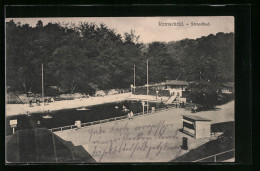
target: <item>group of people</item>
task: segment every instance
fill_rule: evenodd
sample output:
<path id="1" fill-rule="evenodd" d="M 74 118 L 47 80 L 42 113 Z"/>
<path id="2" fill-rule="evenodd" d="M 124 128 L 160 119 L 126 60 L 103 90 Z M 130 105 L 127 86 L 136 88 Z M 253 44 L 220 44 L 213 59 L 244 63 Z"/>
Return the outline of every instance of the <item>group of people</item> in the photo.
<path id="1" fill-rule="evenodd" d="M 193 113 L 196 113 L 198 108 L 197 108 L 196 104 L 193 108 L 192 106 L 191 112 Z"/>
<path id="2" fill-rule="evenodd" d="M 181 101 L 183 102 L 181 102 L 177 103 L 179 102 L 174 103 L 176 108 L 181 107 L 179 108 L 184 108 L 185 106 L 185 102 Z"/>
<path id="3" fill-rule="evenodd" d="M 132 111 L 129 113 L 128 114 L 128 118 L 129 120 L 134 118 L 134 115 Z"/>
<path id="4" fill-rule="evenodd" d="M 49 102 L 55 102 L 54 98 L 53 97 L 49 99 L 44 99 L 44 105 L 48 105 Z M 29 103 L 29 107 L 34 107 L 33 102 L 33 100 L 30 100 Z M 40 104 L 40 100 L 39 99 L 35 99 L 37 100 L 35 101 L 37 106 L 38 106 L 42 105 Z"/>
<path id="5" fill-rule="evenodd" d="M 181 102 L 180 103 L 180 107 L 183 108 L 185 107 L 185 102 L 183 101 Z"/>
<path id="6" fill-rule="evenodd" d="M 129 120 L 134 118 L 134 115 L 133 112 L 127 109 L 126 106 L 123 105 L 122 108 L 123 110 L 122 110 L 123 112 L 129 112 L 129 113 L 127 114 L 127 116 Z M 115 109 L 119 109 L 119 107 L 118 106 L 115 106 Z M 130 112 L 129 112 L 130 111 Z"/>

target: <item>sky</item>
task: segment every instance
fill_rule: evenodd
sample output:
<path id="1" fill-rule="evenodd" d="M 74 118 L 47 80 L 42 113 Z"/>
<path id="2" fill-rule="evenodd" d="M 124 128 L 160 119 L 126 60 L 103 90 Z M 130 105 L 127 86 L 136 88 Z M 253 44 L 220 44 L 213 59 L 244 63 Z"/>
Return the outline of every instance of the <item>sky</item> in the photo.
<path id="1" fill-rule="evenodd" d="M 156 41 L 165 42 L 176 41 L 188 38 L 189 39 L 194 39 L 199 38 L 203 36 L 207 36 L 210 34 L 215 34 L 219 32 L 229 33 L 232 32 L 234 33 L 234 17 L 230 16 L 205 16 L 201 17 L 90 17 L 56 18 L 7 18 L 6 21 L 14 20 L 14 22 L 19 22 L 22 24 L 28 24 L 34 28 L 38 20 L 42 20 L 44 25 L 50 22 L 71 23 L 79 24 L 81 22 L 86 22 L 98 24 L 102 23 L 106 24 L 110 28 L 114 28 L 118 34 L 122 35 L 126 32 L 130 32 L 130 30 L 134 30 L 136 35 L 140 35 L 140 41 L 144 43 L 148 43 Z M 184 24 L 184 26 L 171 26 L 161 23 L 167 23 L 174 24 L 174 22 L 177 23 L 179 22 Z M 193 26 L 192 23 L 210 23 L 206 26 Z"/>

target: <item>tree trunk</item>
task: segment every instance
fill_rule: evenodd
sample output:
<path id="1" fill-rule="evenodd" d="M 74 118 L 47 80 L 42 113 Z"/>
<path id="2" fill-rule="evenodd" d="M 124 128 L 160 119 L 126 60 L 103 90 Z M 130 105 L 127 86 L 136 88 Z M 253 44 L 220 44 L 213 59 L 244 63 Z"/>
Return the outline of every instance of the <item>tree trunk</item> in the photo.
<path id="1" fill-rule="evenodd" d="M 71 90 L 71 94 L 74 94 L 75 88 L 76 90 L 77 82 L 74 82 Z"/>
<path id="2" fill-rule="evenodd" d="M 32 85 L 35 80 L 32 80 L 29 87 L 29 91 L 32 92 L 31 87 L 32 89 Z"/>
<path id="3" fill-rule="evenodd" d="M 18 80 L 21 84 L 23 87 L 25 95 L 26 93 L 28 97 L 28 95 L 25 81 L 22 81 L 19 77 Z"/>
<path id="4" fill-rule="evenodd" d="M 179 69 L 179 73 L 177 79 L 179 80 L 181 76 L 182 70 L 181 66 Z"/>
<path id="5" fill-rule="evenodd" d="M 28 95 L 27 88 L 26 89 L 26 84 L 22 82 L 22 85 L 24 89 L 24 93 L 26 93 L 28 97 Z"/>

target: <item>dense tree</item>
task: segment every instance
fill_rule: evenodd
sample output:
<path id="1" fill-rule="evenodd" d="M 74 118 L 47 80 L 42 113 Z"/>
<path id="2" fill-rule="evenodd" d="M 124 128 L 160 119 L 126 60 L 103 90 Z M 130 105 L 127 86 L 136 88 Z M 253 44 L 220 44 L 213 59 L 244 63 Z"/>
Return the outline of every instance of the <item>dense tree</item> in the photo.
<path id="1" fill-rule="evenodd" d="M 45 80 L 47 84 L 52 85 L 52 73 L 48 67 L 48 63 L 51 62 L 53 52 L 65 41 L 62 39 L 66 38 L 65 29 L 59 25 L 50 23 L 43 27 L 42 21 L 39 21 L 34 29 L 27 24 L 22 26 L 11 21 L 6 23 L 6 38 L 7 70 L 8 77 L 7 78 L 7 82 L 11 87 L 15 87 L 17 89 L 22 90 L 26 93 L 29 91 L 39 92 L 41 89 L 41 64 L 44 64 L 45 72 Z M 23 86 L 23 89 L 19 89 L 19 87 Z"/>
<path id="2" fill-rule="evenodd" d="M 7 30 L 6 37 L 6 52 L 7 56 L 6 60 L 7 66 L 6 71 L 7 69 L 7 84 L 16 89 L 22 90 L 26 93 L 29 91 L 31 91 L 34 85 L 38 80 L 39 74 L 38 70 L 35 66 L 41 58 L 36 54 L 34 43 L 35 37 L 35 33 L 33 29 L 27 25 L 22 25 L 16 24 L 11 20 L 6 26 Z"/>
<path id="3" fill-rule="evenodd" d="M 129 88 L 133 81 L 133 66 L 136 65 L 136 85 L 142 85 L 146 84 L 146 60 L 149 59 L 149 82 L 160 82 L 174 79 L 192 81 L 196 81 L 216 83 L 227 81 L 233 81 L 234 74 L 233 33 L 228 34 L 220 33 L 199 38 L 195 40 L 191 39 L 185 39 L 180 41 L 167 43 L 159 42 L 152 42 L 149 44 L 144 44 L 140 42 L 140 37 L 132 30 L 128 33 L 121 35 L 116 33 L 115 29 L 109 28 L 104 24 L 97 25 L 93 23 L 81 23 L 77 25 L 66 23 L 47 23 L 45 26 L 42 21 L 38 21 L 36 27 L 32 27 L 27 24 L 23 25 L 10 21 L 6 23 L 6 73 L 7 85 L 16 90 L 22 91 L 26 94 L 28 91 L 41 92 L 41 64 L 44 64 L 44 79 L 45 87 L 52 86 L 57 86 L 70 93 L 78 92 L 87 93 L 92 93 L 98 89 Z"/>
<path id="4" fill-rule="evenodd" d="M 149 61 L 149 75 L 151 82 L 161 82 L 167 80 L 175 79 L 177 74 L 176 71 L 176 67 L 177 63 L 175 62 L 173 58 L 170 58 L 170 55 L 168 51 L 167 52 L 167 47 L 165 43 L 158 42 L 154 42 L 150 44 L 149 43 L 147 52 L 145 55 Z"/>
<path id="5" fill-rule="evenodd" d="M 179 68 L 179 74 L 177 78 L 183 79 L 189 81 L 209 81 L 221 81 L 219 82 L 228 81 L 233 81 L 234 77 L 234 33 L 227 34 L 221 33 L 216 34 L 218 35 L 210 35 L 206 37 L 202 37 L 195 40 L 190 39 L 186 39 L 179 41 L 175 42 L 171 42 L 167 44 L 169 53 L 171 57 L 177 60 Z"/>
<path id="6" fill-rule="evenodd" d="M 188 98 L 194 102 L 203 106 L 204 107 L 208 108 L 213 106 L 217 104 L 221 97 L 221 91 L 222 85 L 221 83 L 211 82 L 205 82 L 200 81 L 196 82 L 190 83 L 186 90 L 188 93 Z"/>

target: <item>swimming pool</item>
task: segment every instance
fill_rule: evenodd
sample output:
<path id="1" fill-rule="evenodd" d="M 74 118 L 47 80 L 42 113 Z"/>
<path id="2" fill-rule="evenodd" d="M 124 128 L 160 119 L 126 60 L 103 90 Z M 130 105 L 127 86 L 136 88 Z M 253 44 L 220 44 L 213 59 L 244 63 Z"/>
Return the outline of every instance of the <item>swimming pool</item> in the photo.
<path id="1" fill-rule="evenodd" d="M 70 125 L 74 125 L 75 121 L 79 120 L 83 123 L 112 118 L 120 116 L 127 115 L 128 112 L 123 109 L 125 108 L 129 110 L 134 112 L 132 113 L 138 113 L 143 111 L 143 109 L 141 101 L 121 101 L 123 102 L 109 103 L 105 104 L 86 107 L 79 110 L 80 108 L 60 110 L 56 111 L 53 111 L 49 113 L 32 113 L 29 115 L 22 115 L 12 116 L 6 117 L 6 135 L 12 135 L 12 129 L 9 124 L 9 120 L 17 119 L 17 126 L 15 129 L 16 131 L 19 130 L 39 128 L 47 128 L 47 129 L 66 126 Z M 164 103 L 154 103 L 150 102 L 149 105 L 149 111 L 153 107 L 157 108 L 156 109 L 165 107 Z M 47 114 L 51 117 L 44 118 Z M 145 106 L 145 112 L 147 109 Z"/>

